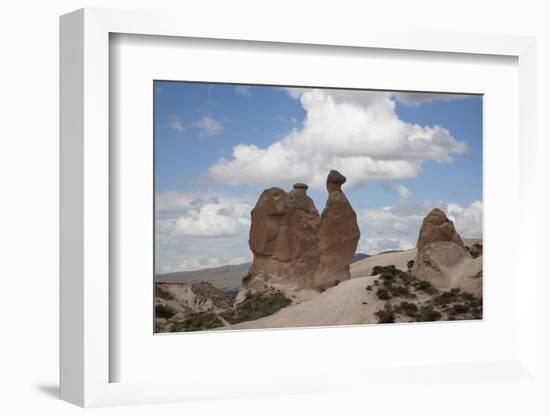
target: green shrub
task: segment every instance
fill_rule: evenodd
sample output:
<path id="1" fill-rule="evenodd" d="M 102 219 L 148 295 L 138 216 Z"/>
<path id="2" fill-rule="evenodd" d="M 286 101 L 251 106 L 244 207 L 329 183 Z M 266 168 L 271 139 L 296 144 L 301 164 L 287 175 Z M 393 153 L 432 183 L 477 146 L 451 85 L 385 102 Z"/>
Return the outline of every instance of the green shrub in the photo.
<path id="1" fill-rule="evenodd" d="M 384 309 L 381 309 L 377 311 L 374 315 L 378 318 L 378 323 L 394 323 L 395 321 L 395 317 L 394 312 L 392 306 L 389 303 L 385 304 Z"/>
<path id="2" fill-rule="evenodd" d="M 377 297 L 382 300 L 387 300 L 391 299 L 391 297 L 389 293 L 386 289 L 380 288 L 379 288 L 376 293 Z"/>
<path id="3" fill-rule="evenodd" d="M 170 291 L 159 284 L 155 284 L 155 296 L 165 300 L 170 300 L 174 299 L 174 297 Z"/>
<path id="4" fill-rule="evenodd" d="M 407 272 L 400 271 L 398 275 L 401 280 L 406 284 L 410 284 L 412 281 L 412 276 Z"/>
<path id="5" fill-rule="evenodd" d="M 407 269 L 410 270 L 413 268 L 415 261 L 412 259 L 408 261 L 407 264 Z"/>
<path id="6" fill-rule="evenodd" d="M 163 318 L 168 319 L 175 315 L 176 313 L 176 309 L 168 305 L 158 304 L 155 307 L 155 316 L 158 318 Z"/>
<path id="7" fill-rule="evenodd" d="M 261 292 L 255 293 L 246 298 L 243 302 L 237 305 L 233 308 L 223 313 L 222 317 L 232 324 L 235 324 L 241 322 L 254 320 L 271 315 L 283 308 L 291 304 L 292 300 L 285 296 L 283 292 L 279 291 L 273 291 L 269 292 Z"/>
<path id="8" fill-rule="evenodd" d="M 457 314 L 461 314 L 469 312 L 470 308 L 468 305 L 464 304 L 455 304 L 453 307 L 453 311 Z"/>
<path id="9" fill-rule="evenodd" d="M 437 293 L 438 293 L 438 291 L 430 282 L 422 280 L 415 280 L 413 283 L 414 288 L 420 291 L 433 295 Z"/>
<path id="10" fill-rule="evenodd" d="M 400 311 L 404 314 L 410 317 L 416 317 L 416 313 L 418 312 L 418 308 L 417 305 L 409 302 L 404 301 L 400 303 Z"/>
<path id="11" fill-rule="evenodd" d="M 387 273 L 390 274 L 396 274 L 400 271 L 393 265 L 389 265 L 387 266 L 374 266 L 373 271 L 372 269 L 371 275 L 375 275 Z"/>
<path id="12" fill-rule="evenodd" d="M 417 317 L 417 321 L 424 322 L 436 321 L 440 320 L 442 316 L 440 312 L 436 311 L 433 307 L 429 305 L 424 305 L 426 306 L 422 306 L 418 312 Z"/>
<path id="13" fill-rule="evenodd" d="M 198 313 L 193 313 L 188 316 L 184 319 L 175 323 L 170 332 L 184 332 L 197 331 L 202 330 L 211 329 L 223 326 L 223 323 L 215 313 L 211 312 L 202 312 Z"/>
<path id="14" fill-rule="evenodd" d="M 481 244 L 477 243 L 476 243 L 471 246 L 466 247 L 469 252 L 473 258 L 476 258 L 482 255 L 483 253 L 483 247 Z"/>
<path id="15" fill-rule="evenodd" d="M 442 293 L 433 299 L 434 304 L 438 306 L 442 306 L 447 305 L 450 303 L 456 302 L 459 298 L 457 292 L 453 290 L 447 291 Z"/>
<path id="16" fill-rule="evenodd" d="M 406 286 L 390 286 L 388 289 L 392 296 L 397 297 L 414 297 L 414 295 L 410 292 L 408 287 Z"/>
<path id="17" fill-rule="evenodd" d="M 466 300 L 464 301 L 472 302 L 476 300 L 475 296 L 472 294 L 468 292 L 462 292 L 461 295 L 462 299 Z"/>

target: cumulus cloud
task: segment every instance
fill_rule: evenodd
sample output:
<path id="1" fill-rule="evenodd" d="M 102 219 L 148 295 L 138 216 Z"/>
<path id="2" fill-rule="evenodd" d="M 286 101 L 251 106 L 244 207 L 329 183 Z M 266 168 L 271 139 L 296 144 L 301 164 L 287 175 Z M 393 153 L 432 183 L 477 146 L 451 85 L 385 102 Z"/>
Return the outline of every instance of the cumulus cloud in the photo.
<path id="1" fill-rule="evenodd" d="M 237 94 L 247 97 L 251 97 L 250 86 L 240 85 L 235 87 L 235 90 Z"/>
<path id="2" fill-rule="evenodd" d="M 175 131 L 178 135 L 182 134 L 184 130 L 183 124 L 181 118 L 177 116 L 172 116 L 169 121 L 169 128 L 170 128 Z"/>
<path id="3" fill-rule="evenodd" d="M 436 207 L 442 209 L 453 222 L 459 234 L 464 238 L 474 238 L 482 236 L 482 201 L 475 201 L 468 206 L 463 207 L 456 203 L 448 202 L 425 202 L 421 204 L 414 203 L 407 200 L 401 200 L 398 204 L 394 206 L 358 210 L 358 221 L 362 232 L 362 236 L 358 247 L 358 251 L 374 254 L 387 250 L 399 249 L 404 250 L 410 249 L 415 247 L 422 220 L 429 211 Z"/>
<path id="4" fill-rule="evenodd" d="M 396 185 L 396 191 L 398 194 L 400 200 L 403 201 L 408 201 L 411 197 L 411 192 L 403 185 L 400 184 Z"/>
<path id="5" fill-rule="evenodd" d="M 440 126 L 422 126 L 401 121 L 395 111 L 395 101 L 392 97 L 392 93 L 338 90 L 305 89 L 289 89 L 289 94 L 299 100 L 306 113 L 302 128 L 295 127 L 284 137 L 264 149 L 254 144 L 241 143 L 233 148 L 232 158 L 221 158 L 207 170 L 206 178 L 216 182 L 231 185 L 242 185 L 263 186 L 297 181 L 305 182 L 314 187 L 322 188 L 328 171 L 333 168 L 341 171 L 348 179 L 347 188 L 353 187 L 375 180 L 414 178 L 420 173 L 424 161 L 429 160 L 441 163 L 452 163 L 454 154 L 463 154 L 467 149 L 466 143 L 456 140 L 447 129 Z"/>
<path id="6" fill-rule="evenodd" d="M 234 197 L 222 194 L 198 194 L 178 192 L 161 192 L 156 194 L 155 207 L 156 211 L 155 218 L 155 265 L 156 273 L 164 273 L 213 267 L 230 264 L 240 264 L 251 260 L 251 255 L 248 246 L 248 234 L 250 223 L 250 211 L 253 207 L 251 202 L 245 198 Z"/>
<path id="7" fill-rule="evenodd" d="M 232 235 L 236 234 L 240 228 L 244 227 L 248 228 L 250 224 L 249 214 L 251 207 L 245 204 L 241 204 L 229 206 L 218 203 L 208 203 L 203 205 L 198 209 L 190 209 L 185 216 L 180 217 L 175 223 L 175 231 L 182 235 L 212 237 L 216 237 Z"/>
<path id="8" fill-rule="evenodd" d="M 203 116 L 203 117 L 193 122 L 192 126 L 199 129 L 199 137 L 209 137 L 217 135 L 223 130 L 222 124 L 218 121 L 212 118 L 207 116 Z"/>

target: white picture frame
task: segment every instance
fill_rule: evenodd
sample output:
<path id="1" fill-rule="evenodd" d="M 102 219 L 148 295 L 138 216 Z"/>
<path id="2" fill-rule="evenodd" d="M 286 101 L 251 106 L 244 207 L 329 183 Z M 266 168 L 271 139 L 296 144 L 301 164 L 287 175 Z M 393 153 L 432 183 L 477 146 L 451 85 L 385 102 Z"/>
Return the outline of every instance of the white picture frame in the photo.
<path id="1" fill-rule="evenodd" d="M 516 220 L 518 228 L 517 264 L 523 275 L 518 287 L 516 320 L 520 321 L 516 353 L 505 360 L 462 363 L 442 362 L 438 365 L 419 363 L 409 383 L 457 378 L 475 383 L 485 379 L 536 380 L 536 322 L 528 317 L 535 315 L 536 281 L 535 250 L 521 242 L 536 241 L 535 194 L 532 181 L 535 167 L 535 43 L 533 38 L 504 35 L 382 31 L 364 29 L 361 33 L 345 32 L 329 35 L 320 27 L 306 31 L 281 29 L 279 25 L 252 26 L 236 32 L 230 23 L 205 26 L 201 20 L 176 14 L 96 9 L 83 9 L 61 17 L 61 337 L 60 341 L 61 377 L 61 398 L 81 406 L 101 406 L 190 400 L 199 398 L 242 397 L 266 394 L 291 394 L 336 391 L 349 388 L 350 384 L 339 380 L 352 380 L 356 388 L 375 385 L 382 379 L 389 380 L 411 373 L 410 369 L 389 368 L 369 369 L 330 368 L 319 370 L 328 377 L 321 379 L 318 374 L 303 374 L 285 370 L 259 382 L 237 379 L 223 390 L 206 377 L 175 381 L 111 382 L 110 367 L 117 357 L 110 348 L 110 311 L 113 307 L 109 277 L 113 263 L 109 252 L 110 230 L 110 173 L 113 169 L 109 145 L 109 101 L 110 95 L 109 62 L 109 36 L 115 33 L 139 35 L 216 39 L 253 42 L 276 42 L 282 44 L 327 45 L 338 48 L 375 48 L 389 50 L 427 51 L 444 54 L 501 55 L 517 58 L 519 70 L 519 208 Z M 471 376 L 475 373 L 484 377 Z"/>

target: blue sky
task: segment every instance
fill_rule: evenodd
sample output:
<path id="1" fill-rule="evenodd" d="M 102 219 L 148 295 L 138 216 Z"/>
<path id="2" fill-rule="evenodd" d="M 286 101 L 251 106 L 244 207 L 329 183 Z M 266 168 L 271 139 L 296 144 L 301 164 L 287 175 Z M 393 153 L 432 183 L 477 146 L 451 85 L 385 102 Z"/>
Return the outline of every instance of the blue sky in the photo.
<path id="1" fill-rule="evenodd" d="M 406 249 L 414 245 L 419 222 L 427 210 L 435 206 L 445 209 L 465 236 L 477 237 L 481 235 L 482 169 L 482 97 L 426 93 L 403 93 L 255 86 L 155 81 L 155 155 L 156 215 L 156 273 L 200 268 L 249 261 L 251 257 L 247 242 L 249 212 L 263 189 L 273 186 L 291 189 L 294 182 L 307 182 L 310 186 L 308 192 L 321 212 L 327 197 L 323 182 L 330 169 L 336 168 L 349 178 L 344 189 L 357 213 L 363 235 L 357 250 L 372 253 L 386 249 Z"/>

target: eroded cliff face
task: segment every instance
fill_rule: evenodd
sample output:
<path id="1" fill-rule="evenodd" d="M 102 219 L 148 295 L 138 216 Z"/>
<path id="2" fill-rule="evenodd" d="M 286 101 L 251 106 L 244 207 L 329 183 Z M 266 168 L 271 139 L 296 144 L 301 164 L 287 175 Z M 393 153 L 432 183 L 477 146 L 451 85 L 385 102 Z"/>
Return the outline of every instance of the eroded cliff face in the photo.
<path id="1" fill-rule="evenodd" d="M 242 299 L 246 291 L 261 291 L 270 286 L 279 287 L 284 286 L 289 289 L 324 289 L 350 278 L 349 266 L 356 249 L 360 234 L 356 219 L 356 215 L 340 187 L 347 179 L 337 171 L 331 171 L 327 179 L 327 188 L 329 195 L 326 208 L 320 216 L 312 200 L 307 194 L 307 185 L 298 182 L 289 193 L 280 188 L 265 189 L 251 213 L 251 224 L 249 244 L 254 255 L 254 259 L 248 275 L 243 282 L 243 288 L 237 300 Z"/>

